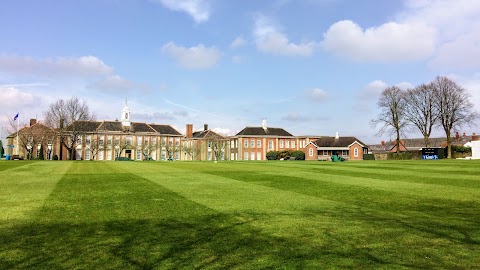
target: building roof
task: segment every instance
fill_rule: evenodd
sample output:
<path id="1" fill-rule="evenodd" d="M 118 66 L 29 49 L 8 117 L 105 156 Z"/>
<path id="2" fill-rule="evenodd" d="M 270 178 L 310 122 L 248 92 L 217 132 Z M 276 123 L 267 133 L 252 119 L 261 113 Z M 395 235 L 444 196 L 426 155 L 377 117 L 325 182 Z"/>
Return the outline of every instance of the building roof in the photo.
<path id="1" fill-rule="evenodd" d="M 197 131 L 192 134 L 192 138 L 195 139 L 209 139 L 220 140 L 225 139 L 225 137 L 211 130 L 204 130 L 200 131 Z"/>
<path id="2" fill-rule="evenodd" d="M 122 125 L 121 122 L 117 121 L 104 121 L 98 128 L 97 130 L 100 131 L 115 131 L 119 132 L 123 131 Z"/>
<path id="3" fill-rule="evenodd" d="M 57 132 L 53 129 L 43 124 L 37 122 L 37 123 L 34 124 L 30 126 L 26 126 L 21 128 L 18 132 L 18 133 L 23 135 L 27 134 L 38 135 L 45 134 L 49 135 L 49 134 L 53 135 Z M 13 133 L 7 136 L 7 138 L 13 138 L 17 136 L 17 132 L 13 132 Z"/>
<path id="4" fill-rule="evenodd" d="M 269 127 L 265 129 L 262 127 L 245 127 L 243 130 L 236 134 L 236 136 L 284 136 L 293 137 L 293 135 L 282 128 L 273 128 Z"/>
<path id="5" fill-rule="evenodd" d="M 169 125 L 150 124 L 149 124 L 149 126 L 153 128 L 154 130 L 162 135 L 181 135 L 179 136 L 183 135 L 180 133 L 175 129 Z"/>
<path id="6" fill-rule="evenodd" d="M 150 132 L 154 133 L 157 131 L 154 129 L 149 125 L 145 123 L 133 122 L 132 121 L 131 125 L 134 132 Z"/>
<path id="7" fill-rule="evenodd" d="M 77 131 L 92 132 L 96 131 L 99 126 L 100 126 L 102 122 L 96 121 L 78 120 L 68 125 L 66 128 L 67 131 Z"/>
<path id="8" fill-rule="evenodd" d="M 323 137 L 313 142 L 319 147 L 330 147 L 334 148 L 339 147 L 347 147 L 351 145 L 352 143 L 357 142 L 363 146 L 366 147 L 368 146 L 356 138 L 354 137 L 339 137 L 337 140 L 336 137 Z"/>

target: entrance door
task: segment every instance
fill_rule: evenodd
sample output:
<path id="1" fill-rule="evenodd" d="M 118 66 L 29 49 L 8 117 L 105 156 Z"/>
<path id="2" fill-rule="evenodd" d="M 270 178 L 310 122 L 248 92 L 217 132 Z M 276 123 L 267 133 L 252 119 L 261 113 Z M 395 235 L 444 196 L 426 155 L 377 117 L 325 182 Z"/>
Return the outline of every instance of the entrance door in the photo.
<path id="1" fill-rule="evenodd" d="M 132 154 L 131 151 L 132 150 L 125 150 L 126 156 L 127 158 L 131 159 Z"/>

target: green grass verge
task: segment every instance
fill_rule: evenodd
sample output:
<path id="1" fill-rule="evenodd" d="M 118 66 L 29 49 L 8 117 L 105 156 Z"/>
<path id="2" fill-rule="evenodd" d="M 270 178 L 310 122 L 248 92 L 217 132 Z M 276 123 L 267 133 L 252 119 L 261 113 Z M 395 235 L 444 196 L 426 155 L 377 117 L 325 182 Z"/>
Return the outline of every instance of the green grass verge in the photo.
<path id="1" fill-rule="evenodd" d="M 270 268 L 298 269 L 339 268 L 372 269 L 437 268 L 472 269 L 480 266 L 480 161 L 441 160 L 437 161 L 373 161 L 334 163 L 328 162 L 159 162 L 90 162 L 0 161 L 0 268 L 25 268 L 46 269 L 69 268 L 85 269 L 100 268 L 131 269 L 156 268 L 160 269 L 225 268 L 255 269 Z"/>

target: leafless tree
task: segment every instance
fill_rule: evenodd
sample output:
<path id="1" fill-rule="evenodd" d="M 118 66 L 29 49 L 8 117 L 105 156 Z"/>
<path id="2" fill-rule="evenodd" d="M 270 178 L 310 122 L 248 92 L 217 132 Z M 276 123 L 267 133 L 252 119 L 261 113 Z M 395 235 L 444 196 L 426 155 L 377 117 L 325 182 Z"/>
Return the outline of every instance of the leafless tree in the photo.
<path id="1" fill-rule="evenodd" d="M 403 130 L 407 123 L 405 115 L 405 108 L 406 110 L 405 101 L 405 96 L 403 91 L 399 88 L 395 86 L 391 86 L 386 88 L 382 93 L 377 104 L 381 110 L 380 114 L 376 118 L 371 121 L 372 126 L 377 127 L 380 123 L 381 127 L 377 135 L 381 135 L 387 132 L 391 135 L 395 135 L 396 139 L 395 143 L 397 154 L 400 150 L 400 136 Z"/>
<path id="2" fill-rule="evenodd" d="M 167 159 L 172 160 L 174 159 L 174 154 L 179 151 L 180 151 L 180 145 L 172 141 L 171 139 L 167 141 L 167 139 L 166 138 L 162 138 L 162 139 L 160 142 L 160 149 L 166 150 L 165 151 L 167 155 Z"/>
<path id="3" fill-rule="evenodd" d="M 405 117 L 409 124 L 422 133 L 424 139 L 425 147 L 429 147 L 430 145 L 429 139 L 432 132 L 438 119 L 438 114 L 435 108 L 435 94 L 432 84 L 422 84 L 413 89 L 409 89 L 405 94 Z"/>
<path id="4" fill-rule="evenodd" d="M 86 146 L 88 149 L 86 150 L 90 151 L 91 155 L 91 160 L 95 160 L 96 155 L 97 155 L 100 150 L 103 150 L 103 145 L 100 144 L 98 136 L 93 135 L 90 141 L 91 142 L 86 142 Z"/>
<path id="5" fill-rule="evenodd" d="M 157 149 L 157 145 L 154 142 L 150 141 L 144 141 L 141 149 L 142 151 L 143 157 L 144 155 L 144 160 L 151 160 L 152 158 L 152 152 L 156 150 Z"/>
<path id="6" fill-rule="evenodd" d="M 85 127 L 89 122 L 94 121 L 96 117 L 94 113 L 91 112 L 87 103 L 85 100 L 81 101 L 78 97 L 73 97 L 67 100 L 60 99 L 49 105 L 48 109 L 44 113 L 44 117 L 46 125 L 52 128 L 57 129 L 60 131 L 61 144 L 68 150 L 71 159 L 75 159 L 75 148 L 78 137 L 84 133 Z"/>
<path id="7" fill-rule="evenodd" d="M 199 141 L 190 140 L 190 141 L 185 142 L 182 148 L 182 151 L 192 159 L 190 160 L 196 160 L 197 156 L 200 154 L 201 150 L 201 146 Z"/>
<path id="8" fill-rule="evenodd" d="M 117 136 L 115 139 L 114 144 L 115 158 L 118 158 L 123 151 L 123 150 L 128 149 L 133 149 L 133 145 L 131 139 L 127 139 L 127 137 L 123 136 Z"/>
<path id="9" fill-rule="evenodd" d="M 225 152 L 227 144 L 227 140 L 226 139 L 221 137 L 216 137 L 218 138 L 210 139 L 209 141 L 209 145 L 211 145 L 211 148 L 212 150 L 216 161 L 225 159 L 224 158 Z"/>
<path id="10" fill-rule="evenodd" d="M 473 125 L 475 120 L 478 116 L 473 105 L 470 101 L 470 96 L 465 89 L 449 78 L 442 76 L 438 76 L 432 83 L 435 94 L 435 107 L 439 115 L 439 120 L 440 126 L 444 129 L 447 139 L 447 148 L 448 158 L 452 158 L 452 152 L 451 147 L 452 139 L 451 134 L 452 130 L 457 130 L 466 125 Z"/>

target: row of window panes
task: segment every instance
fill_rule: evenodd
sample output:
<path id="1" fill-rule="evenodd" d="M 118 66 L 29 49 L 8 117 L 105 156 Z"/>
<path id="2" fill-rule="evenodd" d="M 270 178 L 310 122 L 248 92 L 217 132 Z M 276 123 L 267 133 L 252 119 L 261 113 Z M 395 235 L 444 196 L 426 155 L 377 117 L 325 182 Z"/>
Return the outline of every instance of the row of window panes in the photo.
<path id="1" fill-rule="evenodd" d="M 255 155 L 255 152 L 251 152 L 249 157 L 249 153 L 248 152 L 244 152 L 244 160 L 262 160 L 262 154 L 261 152 L 257 152 Z"/>
<path id="2" fill-rule="evenodd" d="M 255 148 L 255 141 L 256 143 L 256 148 L 261 148 L 261 140 L 250 140 L 250 148 Z M 249 140 L 244 140 L 244 148 L 248 148 L 249 146 Z"/>
<path id="3" fill-rule="evenodd" d="M 290 141 L 291 140 L 279 140 L 279 148 L 284 148 L 285 145 L 285 148 L 295 148 L 296 146 L 294 145 L 296 145 L 294 140 Z M 291 147 L 290 146 L 291 143 Z"/>

